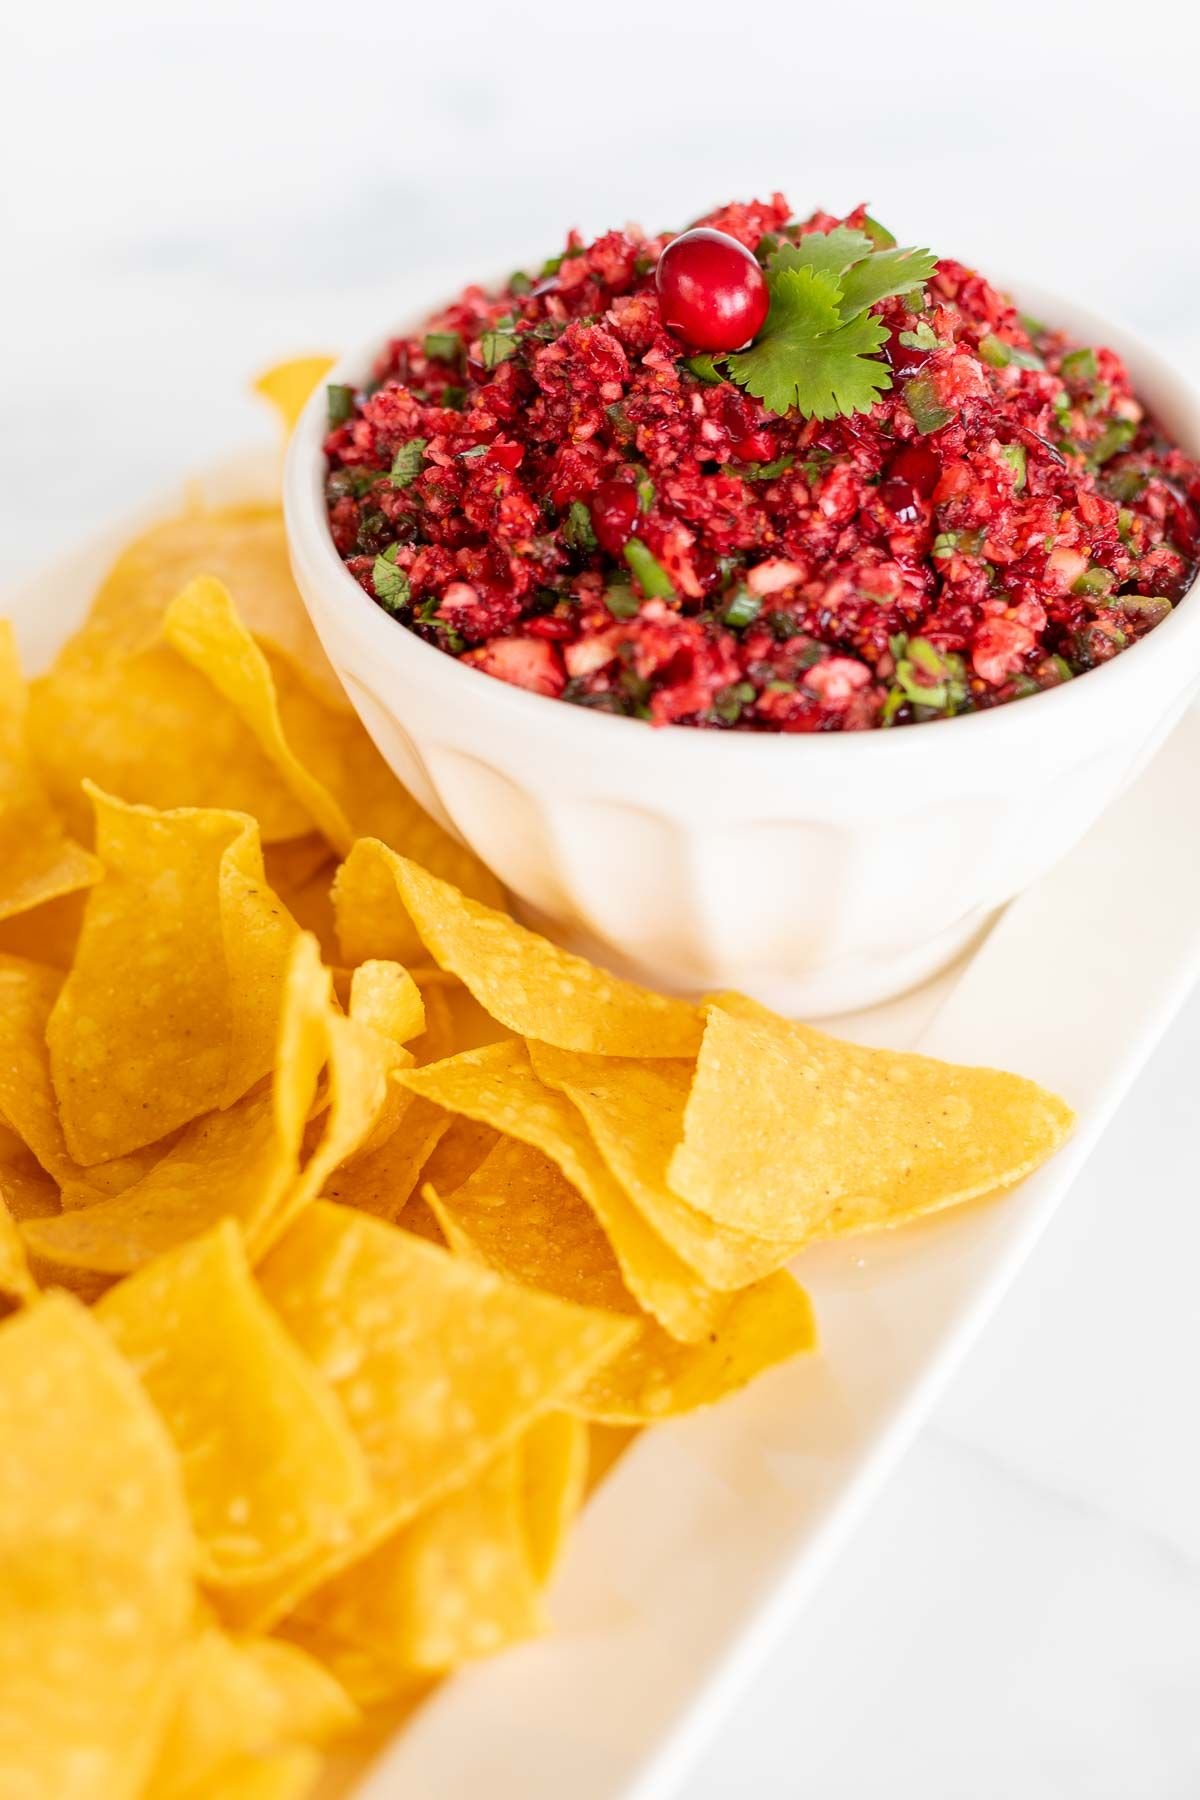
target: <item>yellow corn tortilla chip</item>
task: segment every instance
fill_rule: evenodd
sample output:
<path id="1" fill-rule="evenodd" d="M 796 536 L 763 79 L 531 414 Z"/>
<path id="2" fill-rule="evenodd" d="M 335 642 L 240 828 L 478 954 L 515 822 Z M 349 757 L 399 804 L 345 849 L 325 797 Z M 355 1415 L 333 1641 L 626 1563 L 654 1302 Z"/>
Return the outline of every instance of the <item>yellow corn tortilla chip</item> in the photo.
<path id="1" fill-rule="evenodd" d="M 486 1011 L 458 978 L 438 968 L 417 967 L 411 972 L 425 1000 L 429 1023 L 427 1033 L 416 1047 L 418 1063 L 426 1063 L 444 1059 L 449 1056 L 511 1038 L 514 1034 Z"/>
<path id="2" fill-rule="evenodd" d="M 684 1120 L 684 1136 L 669 1165 L 670 1184 L 691 1205 L 724 1225 L 798 1241 L 891 1225 L 1006 1187 L 1028 1174 L 1057 1149 L 1072 1129 L 1073 1115 L 1064 1102 L 1022 1077 L 984 1068 L 961 1067 L 910 1053 L 865 1048 L 759 1012 L 735 1018 L 722 1003 L 707 1007 L 705 1035 Z"/>
<path id="3" fill-rule="evenodd" d="M 171 603 L 164 620 L 164 636 L 180 655 L 207 677 L 243 720 L 293 796 L 332 845 L 344 856 L 359 835 L 377 837 L 408 852 L 472 892 L 490 900 L 500 898 L 500 887 L 475 856 L 426 815 L 394 776 L 357 719 L 335 715 L 296 680 L 270 663 L 239 616 L 232 595 L 219 581 L 201 578 L 190 583 Z"/>
<path id="4" fill-rule="evenodd" d="M 354 1556 L 360 1556 L 454 1485 L 466 1481 L 541 1412 L 559 1404 L 632 1336 L 629 1323 L 540 1296 L 366 1215 L 323 1201 L 306 1209 L 258 1270 L 262 1288 L 303 1350 L 336 1391 L 366 1454 L 377 1497 L 358 1525 Z M 304 1579 L 265 1586 L 238 1609 L 238 1622 L 261 1627 L 282 1616 L 301 1596 L 348 1559 L 333 1554 L 315 1562 Z"/>
<path id="5" fill-rule="evenodd" d="M 694 1342 L 711 1332 L 726 1303 L 726 1297 L 714 1294 L 653 1229 L 614 1178 L 595 1147 L 580 1116 L 564 1097 L 539 1082 L 524 1044 L 514 1040 L 466 1053 L 439 1064 L 398 1073 L 397 1079 L 423 1097 L 451 1111 L 462 1113 L 532 1145 L 556 1162 L 570 1182 L 588 1202 L 612 1246 L 624 1280 L 637 1301 L 675 1337 Z"/>
<path id="6" fill-rule="evenodd" d="M 409 1203 L 424 1168 L 451 1122 L 445 1111 L 416 1098 L 398 1127 L 379 1148 L 349 1161 L 326 1177 L 323 1186 L 324 1197 L 393 1223 Z"/>
<path id="7" fill-rule="evenodd" d="M 63 1267 L 113 1275 L 128 1273 L 205 1231 L 224 1217 L 236 1219 L 249 1239 L 257 1241 L 300 1181 L 299 1159 L 305 1127 L 314 1104 L 320 1072 L 329 1054 L 330 981 L 311 939 L 301 936 L 294 941 L 284 984 L 271 1089 L 253 1092 L 224 1112 L 212 1112 L 185 1129 L 164 1155 L 141 1177 L 108 1197 L 23 1227 L 28 1250 Z"/>
<path id="8" fill-rule="evenodd" d="M 295 895 L 305 890 L 315 877 L 328 870 L 331 879 L 337 864 L 326 840 L 320 833 L 313 831 L 299 837 L 264 846 L 264 867 L 270 888 L 290 907 Z"/>
<path id="9" fill-rule="evenodd" d="M 545 1624 L 528 1546 L 521 1448 L 515 1446 L 500 1453 L 487 1467 L 310 1597 L 288 1629 L 346 1679 L 356 1681 L 363 1661 L 373 1665 L 375 1694 L 394 1681 L 402 1688 L 413 1674 L 445 1672 L 541 1632 Z"/>
<path id="10" fill-rule="evenodd" d="M 668 1184 L 668 1166 L 682 1136 L 684 1113 L 695 1067 L 687 1062 L 589 1056 L 531 1042 L 529 1050 L 535 1071 L 543 1082 L 563 1093 L 578 1111 L 607 1166 L 643 1216 L 676 1253 L 713 1288 L 724 1291 L 742 1288 L 785 1265 L 792 1252 L 789 1244 L 723 1227 L 679 1198 Z"/>
<path id="11" fill-rule="evenodd" d="M 83 918 L 86 889 L 80 889 L 0 922 L 0 954 L 20 956 L 65 971 L 73 960 Z"/>
<path id="12" fill-rule="evenodd" d="M 512 918 L 455 890 L 447 881 L 369 839 L 355 845 L 335 882 L 335 907 L 344 956 L 353 964 L 372 954 L 413 961 L 413 931 L 438 966 L 456 975 L 490 1015 L 519 1035 L 573 1049 L 611 1055 L 681 1057 L 694 1055 L 700 1040 L 700 1015 L 688 1004 L 661 996 L 615 977 L 517 924 Z"/>
<path id="13" fill-rule="evenodd" d="M 534 1578 L 542 1586 L 548 1582 L 563 1550 L 571 1526 L 582 1505 L 587 1486 L 589 1454 L 589 1428 L 580 1418 L 565 1412 L 550 1412 L 534 1422 L 520 1440 L 517 1452 L 520 1462 L 521 1497 L 528 1554 Z"/>
<path id="14" fill-rule="evenodd" d="M 411 974 L 397 963 L 373 959 L 357 967 L 351 975 L 350 1014 L 364 1024 L 401 1044 L 407 1044 L 421 1035 L 425 1027 L 425 1014 L 421 991 Z"/>
<path id="15" fill-rule="evenodd" d="M 282 1749 L 240 1756 L 220 1765 L 202 1785 L 188 1790 L 188 1800 L 306 1800 L 315 1793 L 321 1778 L 321 1757 L 308 1746 L 294 1745 Z"/>
<path id="16" fill-rule="evenodd" d="M 138 1374 L 178 1450 L 196 1537 L 202 1579 L 221 1585 L 273 1577 L 327 1543 L 344 1540 L 351 1516 L 365 1505 L 370 1491 L 365 1461 L 331 1388 L 306 1361 L 255 1285 L 236 1225 L 230 1220 L 118 1284 L 99 1302 L 95 1313 Z"/>
<path id="17" fill-rule="evenodd" d="M 93 884 L 101 875 L 97 860 L 67 837 L 34 770 L 26 738 L 28 700 L 12 628 L 8 621 L 0 618 L 0 922 Z"/>
<path id="18" fill-rule="evenodd" d="M 712 1403 L 749 1382 L 766 1369 L 816 1345 L 815 1328 L 809 1299 L 788 1274 L 779 1272 L 726 1299 L 724 1309 L 702 1342 L 682 1344 L 639 1311 L 591 1211 L 555 1166 L 533 1149 L 504 1139 L 456 1193 L 443 1197 L 427 1186 L 425 1192 L 453 1250 L 474 1257 L 514 1279 L 575 1302 L 639 1316 L 639 1333 L 620 1354 L 598 1370 L 565 1405 L 587 1418 L 613 1424 L 642 1423 Z"/>
<path id="19" fill-rule="evenodd" d="M 191 1800 L 196 1793 L 223 1794 L 222 1778 L 248 1758 L 264 1758 L 270 1766 L 275 1748 L 303 1743 L 323 1747 L 343 1737 L 361 1721 L 361 1713 L 332 1675 L 298 1646 L 278 1639 L 235 1641 L 213 1626 L 204 1627 L 187 1650 L 178 1699 L 146 1791 L 146 1800 Z"/>
<path id="20" fill-rule="evenodd" d="M 149 1144 L 214 1107 L 230 1106 L 270 1067 L 280 994 L 295 926 L 266 885 L 256 826 L 242 815 L 190 810 L 166 813 L 130 806 L 95 791 L 98 848 L 105 876 L 90 893 L 76 959 L 55 1005 L 47 1031 L 52 1076 L 66 1143 L 76 1160 L 87 1165 Z"/>
<path id="21" fill-rule="evenodd" d="M 236 594 L 248 629 L 331 708 L 349 713 L 350 707 L 340 682 L 328 663 L 292 576 L 283 516 L 278 506 L 253 503 L 213 509 L 194 508 L 159 521 L 123 550 L 101 585 L 84 626 L 67 647 L 72 653 L 85 646 L 90 657 L 131 656 L 155 644 L 166 609 L 178 592 L 199 575 L 212 576 Z"/>
<path id="22" fill-rule="evenodd" d="M 41 1167 L 59 1184 L 80 1174 L 68 1153 L 58 1118 L 45 1042 L 48 1023 L 62 983 L 61 973 L 21 958 L 0 956 L 0 1125 L 6 1126 L 37 1160 Z"/>
<path id="23" fill-rule="evenodd" d="M 33 1299 L 37 1293 L 37 1285 L 31 1273 L 22 1239 L 6 1200 L 4 1171 L 0 1168 L 0 1299 L 21 1303 Z"/>
<path id="24" fill-rule="evenodd" d="M 168 1436 L 135 1377 L 99 1326 L 78 1303 L 59 1293 L 42 1299 L 0 1326 L 0 1763 L 0 1792 L 68 1800 L 133 1800 L 140 1790 L 175 1693 L 178 1663 L 193 1614 L 192 1541 L 178 1463 Z"/>
<path id="25" fill-rule="evenodd" d="M 253 383 L 254 391 L 264 398 L 275 408 L 287 439 L 298 421 L 311 394 L 334 366 L 335 358 L 321 355 L 309 355 L 290 359 L 273 365 L 261 373 Z"/>

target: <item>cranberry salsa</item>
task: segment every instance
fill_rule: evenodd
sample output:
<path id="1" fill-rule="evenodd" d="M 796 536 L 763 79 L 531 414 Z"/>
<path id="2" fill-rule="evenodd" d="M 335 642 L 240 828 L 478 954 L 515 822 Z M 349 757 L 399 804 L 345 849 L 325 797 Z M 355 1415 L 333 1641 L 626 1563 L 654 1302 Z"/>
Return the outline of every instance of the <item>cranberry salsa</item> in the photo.
<path id="1" fill-rule="evenodd" d="M 1167 440 L 1136 398 L 1121 360 L 1024 316 L 972 268 L 900 247 L 860 208 L 841 221 L 821 212 L 797 224 L 778 193 L 770 201 L 727 205 L 678 238 L 613 230 L 587 246 L 572 232 L 564 252 L 494 295 L 472 286 L 417 333 L 390 341 L 364 390 L 329 389 L 327 505 L 335 547 L 366 592 L 401 623 L 460 661 L 540 694 L 661 724 L 798 732 L 889 727 L 993 706 L 1071 680 L 1127 648 L 1164 618 L 1192 581 L 1200 532 L 1200 468 Z"/>

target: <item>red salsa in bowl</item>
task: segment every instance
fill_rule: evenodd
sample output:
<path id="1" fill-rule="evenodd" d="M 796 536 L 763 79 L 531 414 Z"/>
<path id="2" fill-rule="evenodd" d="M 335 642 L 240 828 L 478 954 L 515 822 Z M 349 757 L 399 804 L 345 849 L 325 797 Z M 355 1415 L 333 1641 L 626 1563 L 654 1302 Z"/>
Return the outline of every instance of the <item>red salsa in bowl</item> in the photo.
<path id="1" fill-rule="evenodd" d="M 472 286 L 413 334 L 389 341 L 364 389 L 330 388 L 326 491 L 332 540 L 351 573 L 384 610 L 439 649 L 492 676 L 570 703 L 669 725 L 803 733 L 894 726 L 995 706 L 1074 679 L 1127 648 L 1162 620 L 1190 586 L 1200 554 L 1200 470 L 1146 414 L 1119 357 L 1024 316 L 978 273 L 952 260 L 900 249 L 863 211 L 796 222 L 778 196 L 722 208 L 679 237 L 613 230 L 587 246 L 573 233 L 564 252 L 496 293 Z"/>

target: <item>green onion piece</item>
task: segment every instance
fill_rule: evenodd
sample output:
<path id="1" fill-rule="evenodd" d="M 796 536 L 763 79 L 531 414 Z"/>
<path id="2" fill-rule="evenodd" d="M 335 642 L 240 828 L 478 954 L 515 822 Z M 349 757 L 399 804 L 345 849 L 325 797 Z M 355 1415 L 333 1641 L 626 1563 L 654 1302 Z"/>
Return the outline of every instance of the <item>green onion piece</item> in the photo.
<path id="1" fill-rule="evenodd" d="M 605 589 L 603 597 L 606 607 L 615 618 L 626 619 L 635 617 L 640 609 L 639 599 L 629 585 L 621 583 L 614 583 Z"/>
<path id="2" fill-rule="evenodd" d="M 1023 490 L 1026 484 L 1027 470 L 1027 453 L 1024 445 L 1020 444 L 1003 445 L 1000 451 L 1001 459 L 1009 466 L 1013 473 L 1015 490 L 1019 492 Z"/>
<path id="3" fill-rule="evenodd" d="M 943 657 L 927 640 L 921 637 L 914 637 L 909 640 L 909 657 L 916 667 L 938 679 L 945 673 L 945 665 Z"/>
<path id="4" fill-rule="evenodd" d="M 1149 477 L 1141 470 L 1125 468 L 1106 475 L 1104 479 L 1104 491 L 1114 500 L 1121 504 L 1126 504 L 1138 499 L 1144 491 Z"/>
<path id="5" fill-rule="evenodd" d="M 354 391 L 352 387 L 338 384 L 328 384 L 327 389 L 327 415 L 330 429 L 334 429 L 347 421 L 354 412 Z"/>
<path id="6" fill-rule="evenodd" d="M 740 472 L 744 478 L 754 480 L 773 480 L 793 466 L 795 459 L 793 454 L 789 453 L 767 463 L 747 464 Z"/>
<path id="7" fill-rule="evenodd" d="M 764 692 L 778 694 L 789 694 L 796 692 L 796 684 L 791 681 L 780 679 L 773 679 L 767 683 Z"/>
<path id="8" fill-rule="evenodd" d="M 1135 594 L 1123 594 L 1118 597 L 1115 604 L 1126 611 L 1145 616 L 1153 622 L 1157 622 L 1168 615 L 1173 609 L 1173 603 L 1166 596 L 1146 596 Z"/>
<path id="9" fill-rule="evenodd" d="M 491 370 L 516 354 L 519 347 L 519 339 L 508 332 L 496 330 L 483 333 L 480 340 L 481 358 L 485 369 Z"/>
<path id="10" fill-rule="evenodd" d="M 761 597 L 751 593 L 749 589 L 743 587 L 738 589 L 729 602 L 722 615 L 723 622 L 732 629 L 740 629 L 749 625 L 758 617 L 763 605 Z"/>
<path id="11" fill-rule="evenodd" d="M 562 529 L 562 538 L 573 550 L 590 553 L 598 547 L 589 509 L 584 502 L 577 500 L 570 504 Z"/>
<path id="12" fill-rule="evenodd" d="M 654 484 L 649 475 L 644 473 L 639 479 L 636 484 L 639 511 L 644 514 L 649 512 L 654 504 L 656 492 Z"/>
<path id="13" fill-rule="evenodd" d="M 1070 396 L 1064 387 L 1054 397 L 1052 403 L 1054 410 L 1061 415 L 1065 415 L 1070 412 L 1073 404 Z"/>
<path id="14" fill-rule="evenodd" d="M 441 402 L 442 406 L 450 410 L 461 411 L 466 399 L 466 388 L 456 385 L 446 386 L 442 395 Z"/>
<path id="15" fill-rule="evenodd" d="M 1074 672 L 1067 661 L 1061 655 L 1055 654 L 1048 659 L 1055 669 L 1061 682 L 1074 679 Z"/>
<path id="16" fill-rule="evenodd" d="M 684 365 L 693 375 L 706 384 L 716 384 L 725 379 L 711 354 L 702 353 L 684 359 Z"/>
<path id="17" fill-rule="evenodd" d="M 1087 386 L 1095 381 L 1098 374 L 1098 366 L 1095 351 L 1092 347 L 1084 347 L 1070 352 L 1062 357 L 1059 371 L 1061 378 L 1073 385 Z"/>
<path id="18" fill-rule="evenodd" d="M 391 468 L 389 478 L 391 485 L 400 489 L 406 489 L 416 479 L 422 468 L 427 440 L 423 438 L 416 438 L 399 447 L 396 453 Z"/>
<path id="19" fill-rule="evenodd" d="M 516 271 L 510 278 L 508 284 L 508 291 L 517 295 L 526 295 L 531 291 L 533 284 L 528 274 L 523 271 Z"/>
<path id="20" fill-rule="evenodd" d="M 1129 445 L 1137 435 L 1137 426 L 1133 421 L 1121 419 L 1111 421 L 1099 438 L 1088 449 L 1088 460 L 1091 467 L 1100 467 L 1114 455 Z"/>
<path id="21" fill-rule="evenodd" d="M 932 548 L 932 555 L 935 560 L 949 560 L 957 551 L 959 540 L 959 534 L 955 532 L 944 532 L 936 535 Z"/>
<path id="22" fill-rule="evenodd" d="M 718 690 L 714 698 L 714 710 L 721 722 L 732 725 L 738 721 L 744 708 L 752 704 L 756 697 L 756 691 L 750 683 L 742 681 Z"/>
<path id="23" fill-rule="evenodd" d="M 376 598 L 384 609 L 393 615 L 398 614 L 411 598 L 410 582 L 406 573 L 394 565 L 399 546 L 392 544 L 385 552 L 376 556 L 372 570 L 372 582 Z"/>
<path id="24" fill-rule="evenodd" d="M 907 702 L 907 695 L 902 687 L 896 686 L 891 689 L 888 694 L 880 713 L 879 723 L 882 728 L 888 728 L 892 726 L 897 714 Z"/>
<path id="25" fill-rule="evenodd" d="M 1020 312 L 1018 316 L 1019 322 L 1029 337 L 1036 338 L 1044 335 L 1047 329 L 1044 323 L 1028 313 Z"/>
<path id="26" fill-rule="evenodd" d="M 651 598 L 674 598 L 674 588 L 669 576 L 647 546 L 634 536 L 624 546 L 623 557 L 646 597 Z"/>
<path id="27" fill-rule="evenodd" d="M 922 436 L 940 429 L 954 417 L 953 411 L 940 404 L 932 380 L 926 375 L 911 377 L 904 389 L 905 401 L 914 423 Z"/>
<path id="28" fill-rule="evenodd" d="M 1078 577 L 1072 586 L 1072 593 L 1089 596 L 1102 596 L 1110 594 L 1116 582 L 1116 578 L 1112 572 L 1101 567 L 1091 567 Z"/>
<path id="29" fill-rule="evenodd" d="M 428 359 L 450 362 L 458 362 L 462 351 L 462 338 L 458 332 L 433 332 L 425 335 L 423 342 L 423 352 Z"/>
<path id="30" fill-rule="evenodd" d="M 540 278 L 545 279 L 552 277 L 558 273 L 565 259 L 565 252 L 547 258 L 543 263 L 539 272 Z"/>

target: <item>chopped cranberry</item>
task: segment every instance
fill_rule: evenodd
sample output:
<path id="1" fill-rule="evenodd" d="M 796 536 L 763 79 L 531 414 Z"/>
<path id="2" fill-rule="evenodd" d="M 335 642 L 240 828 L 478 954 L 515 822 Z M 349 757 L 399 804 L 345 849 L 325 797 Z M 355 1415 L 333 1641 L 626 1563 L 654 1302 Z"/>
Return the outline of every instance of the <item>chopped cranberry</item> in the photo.
<path id="1" fill-rule="evenodd" d="M 883 353 L 894 373 L 901 378 L 909 376 L 921 369 L 932 354 L 931 350 L 900 343 L 900 331 L 892 330 L 883 346 Z"/>
<path id="2" fill-rule="evenodd" d="M 515 636 L 497 638 L 465 654 L 461 660 L 497 678 L 539 694 L 557 698 L 565 685 L 565 673 L 559 651 L 546 640 Z"/>
<path id="3" fill-rule="evenodd" d="M 594 531 L 601 548 L 611 557 L 620 558 L 625 545 L 633 534 L 638 512 L 638 497 L 631 483 L 612 480 L 600 483 L 590 496 L 590 508 Z"/>
<path id="4" fill-rule="evenodd" d="M 769 462 L 773 460 L 775 447 L 773 438 L 768 431 L 762 430 L 744 436 L 733 443 L 732 450 L 734 457 L 744 462 Z"/>
<path id="5" fill-rule="evenodd" d="M 922 500 L 931 498 L 938 484 L 942 467 L 939 457 L 931 447 L 923 443 L 915 443 L 904 447 L 889 463 L 887 472 L 889 480 L 903 481 L 909 485 Z"/>
<path id="6" fill-rule="evenodd" d="M 882 503 L 896 518 L 900 524 L 912 524 L 918 522 L 921 516 L 920 499 L 912 483 L 906 480 L 892 478 L 884 482 L 879 489 L 879 496 Z"/>
<path id="7" fill-rule="evenodd" d="M 517 443 L 496 441 L 488 448 L 484 461 L 488 468 L 499 468 L 512 473 L 521 465 L 524 455 L 524 446 Z"/>
<path id="8" fill-rule="evenodd" d="M 720 352 L 735 350 L 753 338 L 765 322 L 770 305 L 765 276 L 752 254 L 730 235 L 705 227 L 686 232 L 668 244 L 658 259 L 656 283 L 664 323 L 695 349 Z"/>

